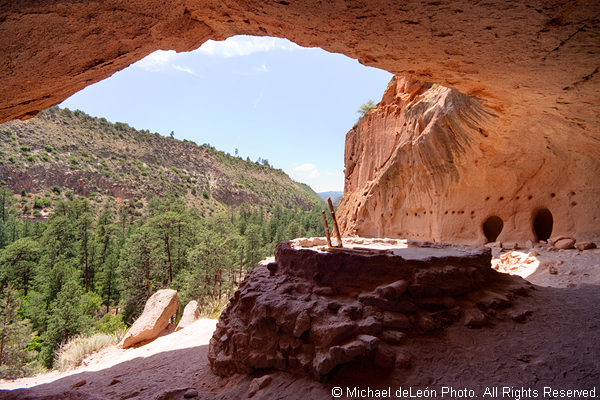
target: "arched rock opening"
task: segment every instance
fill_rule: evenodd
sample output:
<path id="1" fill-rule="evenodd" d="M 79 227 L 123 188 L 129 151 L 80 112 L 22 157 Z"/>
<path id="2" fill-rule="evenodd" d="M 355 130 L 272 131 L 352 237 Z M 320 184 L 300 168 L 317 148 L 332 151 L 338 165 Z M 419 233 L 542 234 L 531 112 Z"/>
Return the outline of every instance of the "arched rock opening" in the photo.
<path id="1" fill-rule="evenodd" d="M 503 228 L 503 221 L 500 217 L 496 216 L 489 216 L 484 222 L 482 226 L 487 242 L 495 242 L 501 232 Z"/>
<path id="2" fill-rule="evenodd" d="M 331 52 L 343 53 L 367 65 L 384 69 L 395 74 L 405 74 L 458 89 L 466 94 L 489 98 L 500 106 L 520 103 L 531 109 L 533 104 L 547 110 L 547 102 L 554 103 L 556 93 L 560 94 L 560 108 L 567 108 L 576 96 L 595 98 L 593 77 L 598 64 L 597 51 L 600 3 L 556 4 L 543 13 L 535 7 L 500 7 L 494 2 L 475 3 L 463 0 L 446 3 L 409 0 L 399 7 L 383 2 L 318 2 L 314 0 L 291 2 L 261 2 L 242 0 L 233 6 L 214 0 L 199 2 L 177 0 L 167 3 L 157 0 L 132 0 L 120 3 L 117 8 L 103 2 L 84 1 L 67 7 L 61 2 L 14 2 L 0 9 L 0 52 L 6 62 L 0 64 L 0 87 L 4 88 L 0 102 L 0 122 L 16 118 L 28 118 L 91 84 L 111 75 L 158 49 L 182 51 L 194 50 L 208 39 L 221 40 L 237 34 L 284 37 L 306 47 L 317 46 Z M 575 112 L 586 111 L 590 117 L 596 115 L 591 106 L 562 113 L 575 117 Z M 515 60 L 519 61 L 519 74 L 509 73 L 515 68 Z M 568 45 L 555 46 L 568 36 Z M 576 37 L 571 39 L 574 29 L 578 29 Z M 44 16 L 40 20 L 31 16 Z"/>
<path id="3" fill-rule="evenodd" d="M 551 212 L 547 208 L 543 208 L 538 210 L 534 213 L 533 222 L 533 229 L 537 240 L 548 240 L 552 234 L 553 224 L 553 217 Z"/>
<path id="4" fill-rule="evenodd" d="M 574 177 L 565 190 L 581 193 L 569 211 L 553 205 L 555 216 L 569 214 L 573 229 L 556 225 L 554 231 L 590 239 L 598 238 L 600 171 L 597 119 L 600 51 L 600 2 L 544 2 L 543 12 L 537 7 L 457 0 L 449 3 L 408 0 L 399 8 L 380 2 L 319 2 L 315 0 L 263 2 L 241 0 L 232 6 L 221 1 L 192 2 L 188 1 L 131 0 L 114 7 L 112 3 L 84 1 L 66 6 L 63 2 L 14 2 L 0 9 L 0 52 L 6 62 L 0 63 L 0 122 L 18 118 L 26 119 L 91 84 L 109 76 L 158 49 L 185 51 L 196 49 L 208 39 L 221 40 L 237 34 L 284 37 L 300 45 L 344 54 L 366 64 L 402 76 L 377 108 L 347 141 L 346 156 L 356 168 L 347 168 L 345 195 L 338 211 L 343 232 L 365 236 L 398 234 L 400 226 L 407 237 L 475 244 L 480 236 L 480 225 L 458 219 L 438 225 L 434 220 L 437 211 L 478 207 L 480 192 L 504 197 L 503 207 L 513 207 L 506 195 L 521 187 L 526 176 L 528 190 L 551 187 L 556 191 L 557 173 Z M 441 130 L 422 130 L 426 108 L 419 114 L 414 106 L 433 97 L 423 90 L 428 81 L 459 90 L 464 96 L 449 98 L 438 93 L 440 110 L 462 98 L 474 98 L 495 117 L 486 122 L 472 114 L 435 115 Z M 407 233 L 405 220 L 386 223 L 378 207 L 400 210 L 411 204 L 421 204 L 432 192 L 445 194 L 444 201 L 430 205 L 435 212 Z M 512 240 L 525 240 L 532 236 L 527 224 L 505 226 L 504 234 Z M 427 167 L 435 159 L 452 161 L 432 172 Z M 406 126 L 403 109 L 409 105 L 414 111 Z M 417 153 L 411 149 L 417 138 L 422 147 Z M 401 84 L 404 78 L 420 84 Z M 351 152 L 364 147 L 363 155 Z M 374 146 L 365 146 L 367 138 Z"/>

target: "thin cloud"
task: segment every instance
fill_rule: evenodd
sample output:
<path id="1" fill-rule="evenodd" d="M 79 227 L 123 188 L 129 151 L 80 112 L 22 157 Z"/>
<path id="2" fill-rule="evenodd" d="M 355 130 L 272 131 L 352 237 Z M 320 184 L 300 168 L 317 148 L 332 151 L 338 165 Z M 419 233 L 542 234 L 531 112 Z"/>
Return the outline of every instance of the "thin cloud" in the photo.
<path id="1" fill-rule="evenodd" d="M 305 183 L 312 187 L 315 191 L 320 192 L 335 190 L 343 191 L 344 183 L 343 173 L 339 171 L 331 172 L 327 172 L 323 174 L 320 173 L 317 166 L 311 163 L 306 163 L 297 166 L 287 171 L 289 176 L 296 181 Z"/>
<path id="2" fill-rule="evenodd" d="M 193 52 L 209 56 L 217 56 L 227 58 L 245 56 L 255 53 L 262 52 L 267 52 L 279 50 L 288 51 L 295 51 L 303 48 L 288 40 L 271 37 L 259 37 L 239 35 L 228 38 L 223 41 L 217 41 L 209 40 Z"/>
<path id="3" fill-rule="evenodd" d="M 255 53 L 277 51 L 295 51 L 303 49 L 303 48 L 286 39 L 270 37 L 258 37 L 239 35 L 227 39 L 223 41 L 218 41 L 208 40 L 199 48 L 190 53 L 208 56 L 213 56 L 227 58 L 238 57 L 250 55 Z M 143 59 L 133 64 L 134 67 L 142 69 L 149 72 L 161 72 L 170 69 L 174 69 L 194 75 L 199 76 L 191 68 L 177 64 L 177 61 L 184 57 L 186 53 L 177 53 L 172 50 L 159 50 L 150 54 Z M 262 64 L 255 69 L 255 72 L 261 72 L 265 73 L 270 71 L 266 64 Z"/>
<path id="4" fill-rule="evenodd" d="M 261 64 L 260 66 L 256 68 L 256 71 L 259 72 L 263 72 L 267 73 L 270 72 L 269 68 L 265 65 L 267 64 Z"/>
<path id="5" fill-rule="evenodd" d="M 172 50 L 165 51 L 163 50 L 159 50 L 152 53 L 141 60 L 132 65 L 132 66 L 151 72 L 158 72 L 163 71 L 171 66 L 173 62 L 177 57 L 177 53 Z"/>
<path id="6" fill-rule="evenodd" d="M 190 68 L 188 67 L 177 65 L 173 65 L 173 68 L 179 71 L 181 71 L 190 74 L 194 76 L 199 76 L 197 73 Z"/>
<path id="7" fill-rule="evenodd" d="M 255 110 L 262 99 L 263 97 L 263 92 L 261 90 L 261 93 L 259 95 L 256 99 L 254 103 L 253 107 Z"/>
<path id="8" fill-rule="evenodd" d="M 306 163 L 293 168 L 294 175 L 300 179 L 307 178 L 315 179 L 320 177 L 320 173 L 315 165 L 310 163 Z"/>

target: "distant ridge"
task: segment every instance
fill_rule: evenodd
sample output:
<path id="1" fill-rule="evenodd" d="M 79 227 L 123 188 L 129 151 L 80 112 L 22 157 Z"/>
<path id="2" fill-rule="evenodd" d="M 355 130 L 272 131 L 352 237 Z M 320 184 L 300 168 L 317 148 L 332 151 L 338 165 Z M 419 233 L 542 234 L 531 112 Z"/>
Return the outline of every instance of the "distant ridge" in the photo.
<path id="1" fill-rule="evenodd" d="M 316 193 L 324 200 L 327 201 L 328 198 L 331 198 L 334 206 L 337 206 L 339 203 L 343 194 L 343 191 L 328 191 L 324 192 L 320 192 Z"/>

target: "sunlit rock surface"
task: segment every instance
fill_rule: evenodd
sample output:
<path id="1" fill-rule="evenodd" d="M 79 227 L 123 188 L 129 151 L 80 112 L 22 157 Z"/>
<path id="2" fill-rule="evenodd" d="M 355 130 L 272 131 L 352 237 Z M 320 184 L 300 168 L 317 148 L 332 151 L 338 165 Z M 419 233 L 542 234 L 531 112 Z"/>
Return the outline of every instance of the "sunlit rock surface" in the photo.
<path id="1" fill-rule="evenodd" d="M 337 213 L 344 233 L 370 237 L 383 236 L 480 245 L 493 241 L 524 243 L 564 235 L 580 240 L 600 240 L 600 137 L 597 126 L 591 126 L 571 118 L 565 120 L 549 112 L 542 118 L 534 114 L 535 104 L 529 109 L 495 107 L 481 98 L 467 96 L 451 89 L 409 78 L 393 77 L 377 109 L 368 113 L 347 133 L 345 152 L 345 191 Z"/>

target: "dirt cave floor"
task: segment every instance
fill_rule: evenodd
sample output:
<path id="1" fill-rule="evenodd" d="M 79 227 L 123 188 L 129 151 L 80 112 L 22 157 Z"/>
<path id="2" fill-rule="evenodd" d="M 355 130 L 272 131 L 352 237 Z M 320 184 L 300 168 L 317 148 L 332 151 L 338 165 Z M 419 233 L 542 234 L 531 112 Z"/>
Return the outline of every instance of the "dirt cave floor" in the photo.
<path id="1" fill-rule="evenodd" d="M 125 350 L 109 347 L 87 358 L 79 368 L 64 372 L 56 372 L 10 381 L 0 381 L 0 399 L 184 399 L 237 399 L 251 397 L 257 399 L 333 399 L 340 389 L 343 398 L 409 398 L 484 398 L 581 398 L 600 397 L 600 249 L 584 250 L 558 250 L 541 245 L 531 249 L 506 251 L 494 247 L 492 265 L 498 271 L 522 276 L 536 286 L 529 296 L 519 299 L 517 309 L 530 314 L 524 323 L 506 320 L 478 329 L 471 329 L 458 322 L 441 332 L 410 339 L 407 347 L 410 354 L 398 355 L 395 369 L 388 371 L 360 368 L 350 364 L 337 369 L 323 382 L 275 371 L 221 378 L 212 373 L 207 358 L 208 343 L 216 324 L 215 320 L 201 319 L 183 330 L 160 338 L 140 348 Z M 592 390 L 592 392 L 568 393 L 559 390 Z"/>

